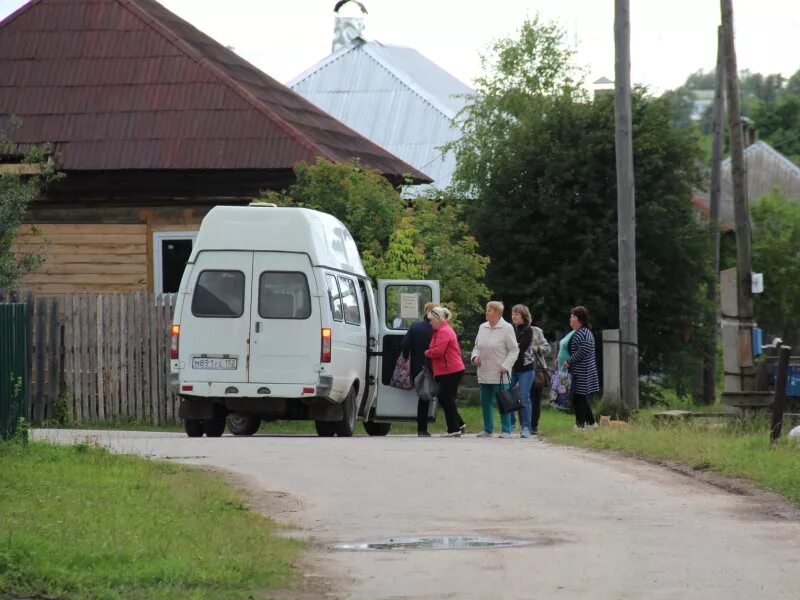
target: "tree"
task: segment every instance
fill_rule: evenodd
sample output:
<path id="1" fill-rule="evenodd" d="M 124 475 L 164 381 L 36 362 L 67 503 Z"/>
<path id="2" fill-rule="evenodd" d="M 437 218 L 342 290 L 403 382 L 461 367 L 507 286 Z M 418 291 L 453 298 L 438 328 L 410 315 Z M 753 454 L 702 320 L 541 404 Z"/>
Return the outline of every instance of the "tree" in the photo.
<path id="1" fill-rule="evenodd" d="M 459 207 L 443 194 L 437 192 L 431 197 L 418 197 L 408 204 L 377 171 L 366 170 L 355 164 L 334 164 L 320 159 L 312 165 L 300 163 L 295 170 L 298 180 L 284 193 L 267 192 L 265 199 L 281 204 L 303 206 L 332 214 L 346 224 L 359 247 L 367 273 L 374 279 L 410 279 L 427 278 L 440 280 L 443 301 L 459 316 L 468 316 L 483 309 L 481 304 L 490 294 L 483 281 L 488 260 L 480 255 L 477 242 L 471 235 Z"/>
<path id="2" fill-rule="evenodd" d="M 800 343 L 800 204 L 786 199 L 777 194 L 772 194 L 762 198 L 752 206 L 751 212 L 754 223 L 753 248 L 753 263 L 755 271 L 764 273 L 765 289 L 755 300 L 759 322 L 766 330 L 779 336 L 789 345 Z"/>
<path id="3" fill-rule="evenodd" d="M 760 136 L 782 153 L 796 159 L 800 158 L 800 95 L 790 94 L 784 94 L 772 103 L 761 103 L 753 110 L 751 115 Z"/>
<path id="4" fill-rule="evenodd" d="M 508 304 L 522 302 L 532 307 L 536 320 L 549 332 L 566 330 L 569 309 L 578 303 L 589 306 L 597 330 L 618 327 L 616 187 L 613 102 L 606 96 L 590 102 L 578 88 L 558 28 L 528 21 L 517 38 L 499 45 L 499 50 L 466 113 L 467 132 L 456 147 L 457 161 L 456 180 L 460 190 L 472 196 L 465 204 L 469 221 L 483 250 L 492 259 L 487 274 L 488 285 Z M 689 198 L 698 178 L 695 165 L 700 149 L 694 132 L 672 126 L 673 111 L 667 100 L 651 98 L 642 90 L 634 90 L 633 103 L 634 166 L 637 185 L 637 263 L 641 373 L 671 373 L 685 388 L 689 373 L 684 366 L 709 342 L 703 325 L 704 306 L 701 284 L 708 273 L 707 236 L 697 221 Z M 526 82 L 492 75 L 508 67 L 503 52 L 516 56 L 515 66 L 531 74 Z M 504 125 L 498 130 L 492 125 L 499 121 Z M 506 112 L 498 117 L 498 107 Z"/>
<path id="5" fill-rule="evenodd" d="M 0 171 L 0 289 L 13 289 L 23 276 L 39 267 L 43 262 L 43 257 L 34 253 L 20 252 L 17 248 L 15 242 L 23 223 L 28 206 L 39 197 L 46 185 L 58 178 L 53 162 L 47 156 L 46 148 L 34 147 L 24 155 L 11 140 L 7 131 L 0 131 L 0 159 L 9 161 L 26 168 L 15 170 Z M 11 129 L 17 128 L 21 122 L 14 120 L 11 124 Z"/>

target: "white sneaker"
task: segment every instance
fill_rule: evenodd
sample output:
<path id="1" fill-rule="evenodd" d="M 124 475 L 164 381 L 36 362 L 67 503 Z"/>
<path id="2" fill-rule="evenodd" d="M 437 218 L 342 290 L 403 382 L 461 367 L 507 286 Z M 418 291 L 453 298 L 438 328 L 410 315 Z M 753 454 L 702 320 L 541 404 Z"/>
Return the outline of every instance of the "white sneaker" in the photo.
<path id="1" fill-rule="evenodd" d="M 527 428 L 523 428 L 523 429 L 520 435 L 521 438 L 530 438 L 531 436 L 531 431 Z"/>
<path id="2" fill-rule="evenodd" d="M 573 425 L 573 430 L 580 431 L 582 431 L 584 428 L 575 424 L 577 425 Z"/>
<path id="3" fill-rule="evenodd" d="M 439 436 L 441 437 L 461 437 L 461 431 L 459 430 L 457 431 L 448 433 L 444 433 Z"/>
<path id="4" fill-rule="evenodd" d="M 512 437 L 511 434 L 512 433 L 504 432 L 502 433 L 501 433 L 499 437 L 504 439 L 508 439 Z"/>
<path id="5" fill-rule="evenodd" d="M 598 429 L 599 427 L 598 422 L 597 424 L 596 422 L 586 426 L 587 428 L 592 429 Z"/>
<path id="6" fill-rule="evenodd" d="M 493 434 L 489 432 L 485 431 L 483 431 L 475 436 L 478 438 L 491 438 Z"/>

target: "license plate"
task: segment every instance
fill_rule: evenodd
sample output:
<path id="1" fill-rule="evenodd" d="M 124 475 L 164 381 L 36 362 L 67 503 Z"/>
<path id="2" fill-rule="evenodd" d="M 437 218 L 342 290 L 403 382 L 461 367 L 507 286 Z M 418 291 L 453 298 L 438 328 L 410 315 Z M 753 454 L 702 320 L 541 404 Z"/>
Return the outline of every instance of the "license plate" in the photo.
<path id="1" fill-rule="evenodd" d="M 192 357 L 192 369 L 203 370 L 236 370 L 238 365 L 238 358 L 218 358 Z"/>

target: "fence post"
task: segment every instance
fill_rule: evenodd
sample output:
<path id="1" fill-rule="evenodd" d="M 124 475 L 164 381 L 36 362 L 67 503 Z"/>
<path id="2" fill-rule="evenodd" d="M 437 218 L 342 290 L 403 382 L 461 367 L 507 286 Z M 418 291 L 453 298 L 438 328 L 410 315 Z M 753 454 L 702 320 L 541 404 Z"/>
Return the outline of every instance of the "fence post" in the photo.
<path id="1" fill-rule="evenodd" d="M 774 397 L 771 433 L 771 441 L 774 442 L 780 438 L 782 432 L 783 422 L 783 414 L 785 410 L 786 400 L 786 390 L 788 375 L 788 370 L 791 351 L 791 347 L 787 346 L 781 346 L 778 363 Z"/>

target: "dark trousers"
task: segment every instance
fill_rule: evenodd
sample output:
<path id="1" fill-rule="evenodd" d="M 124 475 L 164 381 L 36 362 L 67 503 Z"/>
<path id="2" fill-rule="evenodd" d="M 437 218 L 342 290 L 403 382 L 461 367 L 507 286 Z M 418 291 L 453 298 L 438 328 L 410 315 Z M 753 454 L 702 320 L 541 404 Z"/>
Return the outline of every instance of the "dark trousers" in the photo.
<path id="1" fill-rule="evenodd" d="M 446 419 L 448 433 L 453 433 L 459 431 L 463 421 L 457 409 L 456 400 L 459 383 L 463 376 L 464 371 L 436 377 L 439 387 L 438 401 L 442 408 Z"/>
<path id="2" fill-rule="evenodd" d="M 535 388 L 535 384 L 531 386 L 531 402 L 532 406 L 531 425 L 531 431 L 534 432 L 538 431 L 538 427 L 541 413 L 541 404 L 543 393 L 543 388 Z"/>
<path id="3" fill-rule="evenodd" d="M 418 398 L 417 417 L 417 429 L 418 433 L 426 433 L 428 426 L 428 414 L 430 406 L 430 401 Z"/>
<path id="4" fill-rule="evenodd" d="M 592 395 L 576 394 L 573 394 L 573 402 L 575 411 L 576 423 L 580 428 L 586 425 L 593 425 L 595 420 L 589 403 Z"/>

